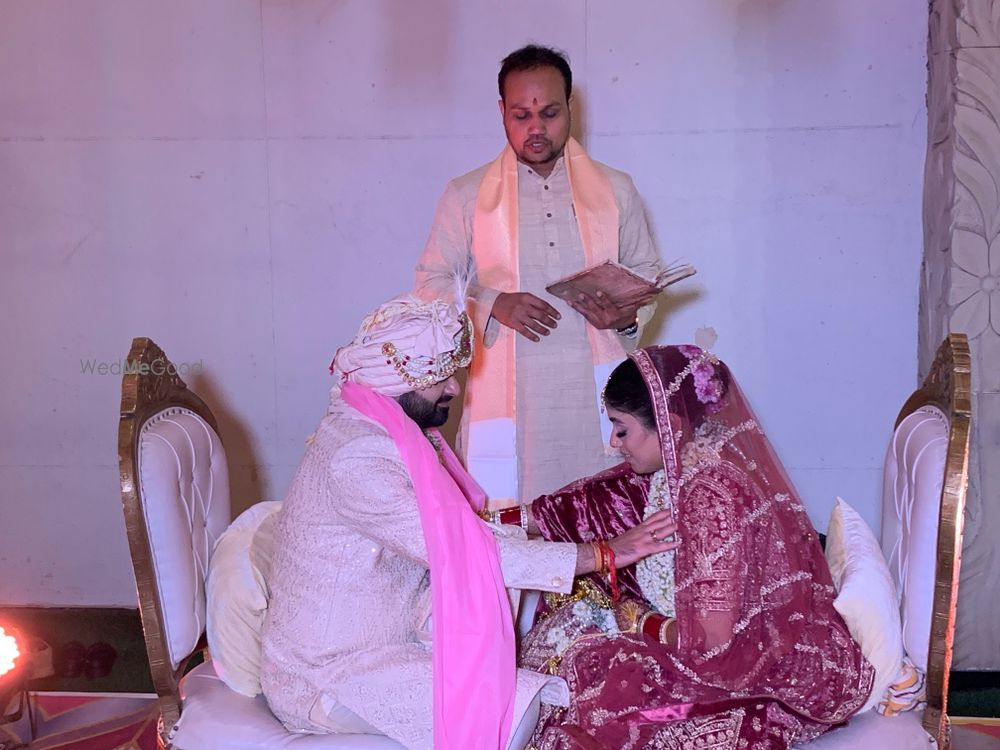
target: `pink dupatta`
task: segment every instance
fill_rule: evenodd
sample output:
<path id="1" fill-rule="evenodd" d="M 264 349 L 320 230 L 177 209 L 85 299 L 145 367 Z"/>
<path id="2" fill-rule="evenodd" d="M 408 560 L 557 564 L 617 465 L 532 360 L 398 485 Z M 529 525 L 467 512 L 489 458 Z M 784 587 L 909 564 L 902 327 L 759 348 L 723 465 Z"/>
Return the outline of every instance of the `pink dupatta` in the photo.
<path id="1" fill-rule="evenodd" d="M 347 382 L 341 387 L 344 401 L 385 428 L 399 450 L 413 484 L 427 551 L 432 597 L 432 646 L 434 746 L 436 750 L 502 750 L 506 747 L 512 721 L 516 681 L 515 648 L 512 614 L 503 579 L 495 539 L 473 511 L 485 506 L 486 497 L 436 430 L 442 461 L 424 432 L 408 417 L 396 401 L 357 383 Z"/>

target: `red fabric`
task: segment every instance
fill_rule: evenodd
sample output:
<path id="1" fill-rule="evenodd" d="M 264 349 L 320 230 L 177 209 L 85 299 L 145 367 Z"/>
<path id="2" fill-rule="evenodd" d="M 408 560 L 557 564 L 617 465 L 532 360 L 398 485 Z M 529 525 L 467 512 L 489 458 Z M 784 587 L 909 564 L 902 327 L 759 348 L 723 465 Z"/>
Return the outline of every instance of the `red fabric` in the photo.
<path id="1" fill-rule="evenodd" d="M 505 524 L 520 525 L 521 515 L 521 511 L 519 507 L 512 508 L 501 510 L 498 515 L 499 524 Z"/>
<path id="2" fill-rule="evenodd" d="M 85 695 L 68 695 L 39 693 L 31 696 L 37 724 L 34 742 L 30 746 L 31 750 L 156 750 L 156 730 L 159 713 L 155 697 L 136 697 Z M 11 725 L 0 726 L 0 742 L 27 742 L 31 736 L 26 714 L 21 720 Z"/>
<path id="3" fill-rule="evenodd" d="M 952 722 L 953 726 L 959 726 L 972 731 L 1000 739 L 1000 719 L 992 718 L 958 718 L 952 717 Z"/>
<path id="4" fill-rule="evenodd" d="M 553 494 L 538 498 L 532 504 L 531 512 L 543 537 L 548 540 L 581 543 L 613 538 L 641 522 L 649 485 L 649 478 L 635 474 L 626 462 L 592 477 L 579 480 Z M 633 566 L 618 568 L 618 581 L 622 596 L 642 597 Z M 587 577 L 610 597 L 610 589 L 604 577 L 595 573 Z"/>
<path id="5" fill-rule="evenodd" d="M 580 638 L 563 653 L 557 671 L 569 683 L 573 697 L 569 710 L 545 714 L 534 742 L 542 750 L 684 747 L 779 748 L 812 738 L 846 719 L 864 704 L 874 675 L 833 606 L 835 592 L 816 535 L 797 495 L 726 365 L 694 347 L 652 347 L 632 354 L 653 398 L 666 476 L 681 541 L 674 559 L 677 648 L 634 634 Z M 580 542 L 592 534 L 610 538 L 642 520 L 648 488 L 623 466 L 535 501 L 532 511 L 545 539 Z M 557 613 L 537 625 L 521 652 L 528 667 L 542 668 L 552 663 L 552 630 L 564 627 L 565 616 Z M 622 572 L 622 585 L 648 609 L 635 578 Z"/>

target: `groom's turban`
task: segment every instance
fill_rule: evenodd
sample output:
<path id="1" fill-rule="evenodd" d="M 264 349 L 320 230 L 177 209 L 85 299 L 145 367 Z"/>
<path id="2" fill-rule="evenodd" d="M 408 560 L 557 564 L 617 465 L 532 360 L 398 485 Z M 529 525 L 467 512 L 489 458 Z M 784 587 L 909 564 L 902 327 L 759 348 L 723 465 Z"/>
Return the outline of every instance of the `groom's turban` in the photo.
<path id="1" fill-rule="evenodd" d="M 382 304 L 363 321 L 352 343 L 338 350 L 329 369 L 341 382 L 349 381 L 364 385 L 381 394 L 392 397 L 414 390 L 431 386 L 450 377 L 459 369 L 468 365 L 472 357 L 472 326 L 467 314 L 440 300 L 425 302 L 406 295 Z"/>

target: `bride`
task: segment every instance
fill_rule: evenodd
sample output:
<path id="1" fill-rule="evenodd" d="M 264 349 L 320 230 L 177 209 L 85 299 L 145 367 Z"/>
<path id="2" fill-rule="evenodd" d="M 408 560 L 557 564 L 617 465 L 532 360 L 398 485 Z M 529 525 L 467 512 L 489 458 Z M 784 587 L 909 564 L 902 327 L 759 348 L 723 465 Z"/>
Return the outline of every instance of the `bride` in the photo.
<path id="1" fill-rule="evenodd" d="M 573 696 L 567 709 L 545 707 L 531 746 L 540 750 L 689 748 L 781 748 L 813 738 L 850 717 L 868 699 L 874 672 L 833 607 L 835 591 L 815 532 L 796 493 L 725 363 L 693 345 L 638 349 L 612 373 L 605 390 L 606 409 L 613 426 L 612 446 L 621 452 L 626 463 L 532 502 L 529 522 L 546 540 L 593 543 L 602 572 L 578 579 L 572 596 L 548 596 L 547 609 L 521 645 L 521 666 L 565 677 Z M 662 509 L 674 514 L 676 547 L 618 570 L 604 540 L 614 539 Z"/>

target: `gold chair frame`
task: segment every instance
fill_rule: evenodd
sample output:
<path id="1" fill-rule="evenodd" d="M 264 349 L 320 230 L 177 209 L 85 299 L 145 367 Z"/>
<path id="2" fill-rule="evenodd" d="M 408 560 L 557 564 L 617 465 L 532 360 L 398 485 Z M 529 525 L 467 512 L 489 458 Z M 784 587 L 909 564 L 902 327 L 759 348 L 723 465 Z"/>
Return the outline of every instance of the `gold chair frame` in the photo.
<path id="1" fill-rule="evenodd" d="M 965 334 L 952 333 L 941 344 L 929 372 L 920 388 L 912 394 L 901 409 L 896 422 L 897 428 L 903 419 L 925 405 L 937 406 L 948 418 L 950 426 L 944 478 L 941 495 L 936 552 L 936 566 L 926 682 L 927 704 L 923 717 L 923 728 L 937 740 L 939 750 L 950 748 L 950 724 L 947 714 L 947 696 L 953 651 L 968 472 L 971 419 L 971 360 L 968 339 Z"/>
<path id="2" fill-rule="evenodd" d="M 168 408 L 181 407 L 196 413 L 218 434 L 217 421 L 208 406 L 197 396 L 189 390 L 161 349 L 149 338 L 140 337 L 133 339 L 122 381 L 122 391 L 118 437 L 118 452 L 123 510 L 129 545 L 137 586 L 142 624 L 152 679 L 158 698 L 161 714 L 159 745 L 165 747 L 167 738 L 181 715 L 179 683 L 189 659 L 194 653 L 183 656 L 176 671 L 171 665 L 158 584 L 155 572 L 138 477 L 138 442 L 142 427 L 148 419 Z"/>

